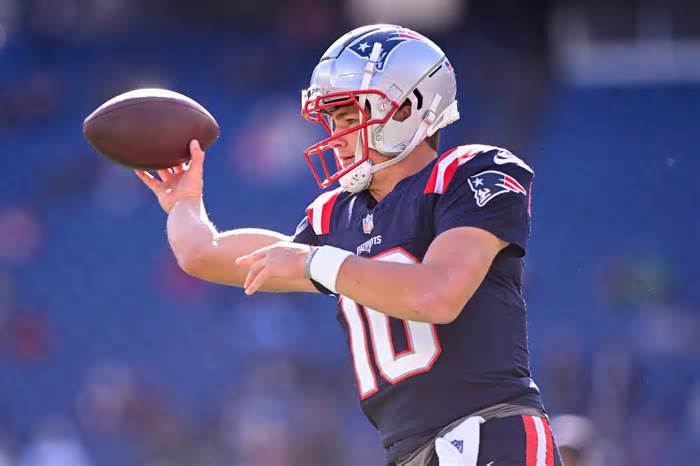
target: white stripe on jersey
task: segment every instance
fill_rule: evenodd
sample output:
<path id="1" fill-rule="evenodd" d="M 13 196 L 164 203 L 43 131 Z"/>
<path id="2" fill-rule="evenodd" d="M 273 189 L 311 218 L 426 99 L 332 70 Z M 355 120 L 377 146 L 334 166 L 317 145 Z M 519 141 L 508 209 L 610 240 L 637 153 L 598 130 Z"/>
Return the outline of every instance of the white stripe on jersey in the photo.
<path id="1" fill-rule="evenodd" d="M 546 466 L 546 455 L 547 439 L 546 434 L 543 423 L 542 418 L 537 416 L 533 416 L 532 420 L 533 419 L 535 426 L 537 434 L 537 455 L 536 466 Z"/>

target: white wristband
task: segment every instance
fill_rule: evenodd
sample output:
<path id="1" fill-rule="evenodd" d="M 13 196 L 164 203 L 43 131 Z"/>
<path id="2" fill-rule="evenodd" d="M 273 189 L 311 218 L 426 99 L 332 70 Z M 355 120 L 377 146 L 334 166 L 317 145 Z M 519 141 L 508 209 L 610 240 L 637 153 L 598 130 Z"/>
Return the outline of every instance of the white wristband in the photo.
<path id="1" fill-rule="evenodd" d="M 322 246 L 316 251 L 311 260 L 310 267 L 310 278 L 316 281 L 332 292 L 337 294 L 336 285 L 337 278 L 340 268 L 347 257 L 352 256 L 352 253 L 336 247 L 328 246 Z"/>

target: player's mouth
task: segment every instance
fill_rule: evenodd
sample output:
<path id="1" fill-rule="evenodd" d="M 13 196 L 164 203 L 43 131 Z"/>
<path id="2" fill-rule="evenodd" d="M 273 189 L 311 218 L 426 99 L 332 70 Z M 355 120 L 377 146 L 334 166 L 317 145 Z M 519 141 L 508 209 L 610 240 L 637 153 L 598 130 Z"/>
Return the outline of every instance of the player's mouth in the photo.
<path id="1" fill-rule="evenodd" d="M 338 156 L 341 167 L 344 169 L 348 167 L 354 163 L 354 154 L 344 156 L 340 154 Z"/>

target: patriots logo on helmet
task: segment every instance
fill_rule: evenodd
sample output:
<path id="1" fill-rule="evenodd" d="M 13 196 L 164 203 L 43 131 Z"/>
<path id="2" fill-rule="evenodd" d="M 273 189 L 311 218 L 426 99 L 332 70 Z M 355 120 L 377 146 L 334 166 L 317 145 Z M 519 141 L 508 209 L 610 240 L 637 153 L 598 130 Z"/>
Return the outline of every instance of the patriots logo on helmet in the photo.
<path id="1" fill-rule="evenodd" d="M 479 207 L 485 206 L 490 200 L 499 195 L 504 193 L 511 192 L 519 193 L 523 195 L 527 195 L 525 188 L 514 178 L 502 172 L 494 170 L 488 170 L 469 177 L 468 183 L 474 194 L 476 202 Z"/>
<path id="2" fill-rule="evenodd" d="M 410 39 L 418 40 L 422 40 L 422 36 L 415 32 L 404 28 L 398 28 L 396 29 L 380 29 L 364 36 L 348 47 L 353 52 L 362 58 L 369 59 L 374 45 L 377 42 L 381 44 L 381 52 L 376 65 L 376 70 L 382 70 L 385 62 L 388 57 L 398 45 Z"/>

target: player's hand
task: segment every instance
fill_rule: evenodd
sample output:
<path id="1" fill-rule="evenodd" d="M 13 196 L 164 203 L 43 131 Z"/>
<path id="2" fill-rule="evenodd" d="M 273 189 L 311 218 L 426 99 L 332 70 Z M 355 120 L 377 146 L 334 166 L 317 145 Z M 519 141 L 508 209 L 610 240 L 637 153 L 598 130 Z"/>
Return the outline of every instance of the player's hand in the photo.
<path id="1" fill-rule="evenodd" d="M 164 211 L 168 214 L 177 201 L 189 198 L 200 199 L 202 195 L 203 181 L 203 170 L 204 154 L 197 140 L 192 140 L 189 147 L 191 158 L 189 162 L 169 169 L 157 170 L 157 178 L 147 171 L 139 170 L 134 170 L 135 174 L 142 180 L 145 185 L 153 191 Z"/>
<path id="2" fill-rule="evenodd" d="M 279 242 L 235 259 L 237 265 L 248 265 L 249 269 L 243 287 L 246 294 L 251 295 L 260 289 L 269 279 L 276 278 L 294 279 L 304 277 L 304 265 L 311 248 L 307 245 L 288 242 Z"/>

